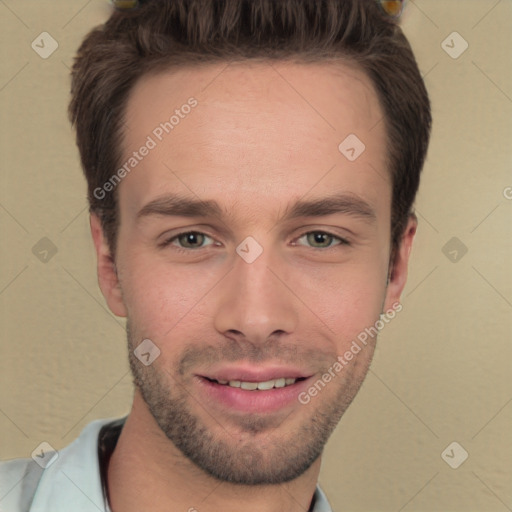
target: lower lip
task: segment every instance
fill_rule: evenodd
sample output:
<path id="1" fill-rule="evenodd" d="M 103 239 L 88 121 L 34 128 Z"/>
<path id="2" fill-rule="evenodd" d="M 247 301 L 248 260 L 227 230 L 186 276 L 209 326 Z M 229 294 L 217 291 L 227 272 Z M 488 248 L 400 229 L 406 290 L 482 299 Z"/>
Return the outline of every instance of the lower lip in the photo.
<path id="1" fill-rule="evenodd" d="M 271 413 L 282 409 L 291 405 L 299 405 L 298 395 L 308 387 L 309 383 L 309 379 L 298 381 L 291 385 L 280 388 L 275 388 L 268 390 L 246 390 L 216 383 L 202 377 L 197 376 L 196 379 L 201 390 L 207 397 L 207 403 L 215 402 L 232 411 L 234 410 L 243 413 Z"/>

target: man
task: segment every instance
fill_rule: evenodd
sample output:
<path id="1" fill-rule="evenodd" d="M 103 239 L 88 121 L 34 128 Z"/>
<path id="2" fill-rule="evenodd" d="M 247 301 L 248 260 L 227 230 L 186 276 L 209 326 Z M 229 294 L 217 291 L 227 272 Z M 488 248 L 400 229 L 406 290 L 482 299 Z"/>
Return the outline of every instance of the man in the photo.
<path id="1" fill-rule="evenodd" d="M 428 96 L 409 46 L 394 18 L 376 0 L 232 0 L 149 0 L 113 13 L 108 21 L 85 37 L 73 68 L 71 112 L 89 192 L 91 230 L 96 250 L 99 285 L 112 313 L 127 318 L 129 361 L 136 385 L 131 413 L 124 419 L 95 421 L 43 471 L 29 459 L 4 463 L 0 473 L 13 510 L 47 511 L 235 511 L 330 511 L 330 506 L 317 484 L 323 447 L 363 382 L 372 358 L 381 315 L 394 316 L 407 276 L 407 264 L 417 223 L 412 208 L 428 144 L 431 120 Z"/>

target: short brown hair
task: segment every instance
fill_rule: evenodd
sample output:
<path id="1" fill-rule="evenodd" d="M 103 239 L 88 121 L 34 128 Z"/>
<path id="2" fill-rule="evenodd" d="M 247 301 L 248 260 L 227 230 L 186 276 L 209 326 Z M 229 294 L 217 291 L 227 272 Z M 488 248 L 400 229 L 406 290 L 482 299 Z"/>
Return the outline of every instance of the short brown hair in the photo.
<path id="1" fill-rule="evenodd" d="M 385 13 L 377 0 L 140 0 L 133 9 L 115 10 L 106 23 L 92 30 L 80 46 L 72 70 L 71 101 L 69 107 L 70 121 L 76 126 L 77 142 L 87 183 L 90 211 L 98 214 L 113 257 L 115 253 L 119 218 L 116 189 L 99 200 L 93 192 L 109 180 L 121 163 L 122 128 L 128 95 L 137 80 L 145 74 L 170 68 L 219 61 L 237 61 L 251 59 L 279 59 L 306 62 L 337 59 L 357 65 L 370 79 L 377 93 L 383 111 L 388 145 L 388 164 L 392 179 L 392 211 L 391 226 L 392 248 L 397 249 L 412 208 L 430 139 L 431 115 L 428 94 L 410 46 L 396 20 Z"/>

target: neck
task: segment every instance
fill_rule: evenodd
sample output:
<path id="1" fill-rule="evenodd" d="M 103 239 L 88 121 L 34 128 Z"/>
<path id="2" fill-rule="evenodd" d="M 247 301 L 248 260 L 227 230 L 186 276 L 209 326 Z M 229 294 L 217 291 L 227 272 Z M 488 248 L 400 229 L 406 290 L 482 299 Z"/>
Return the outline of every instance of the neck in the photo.
<path id="1" fill-rule="evenodd" d="M 320 468 L 320 458 L 316 460 L 308 470 L 295 480 L 283 484 L 271 485 L 245 486 L 220 481 L 207 474 L 184 456 L 164 434 L 148 410 L 140 394 L 136 391 L 131 412 L 126 421 L 108 467 L 108 488 L 111 508 L 113 512 L 121 511 L 126 512 L 149 510 L 156 512 L 172 510 L 180 510 L 192 512 L 230 512 L 240 511 L 240 503 L 244 503 L 244 512 L 295 512 L 309 510 L 315 490 Z"/>

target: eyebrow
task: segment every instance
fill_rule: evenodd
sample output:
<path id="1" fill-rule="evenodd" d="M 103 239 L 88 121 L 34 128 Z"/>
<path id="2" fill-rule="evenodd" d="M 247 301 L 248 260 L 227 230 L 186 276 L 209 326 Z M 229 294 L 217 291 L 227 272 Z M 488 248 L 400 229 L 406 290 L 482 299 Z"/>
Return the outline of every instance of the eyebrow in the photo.
<path id="1" fill-rule="evenodd" d="M 371 223 L 376 221 L 377 217 L 374 208 L 366 201 L 354 195 L 342 193 L 322 198 L 311 200 L 299 200 L 294 204 L 289 206 L 285 212 L 283 219 L 285 221 L 301 217 L 318 217 L 336 214 L 344 214 L 358 217 Z"/>
<path id="2" fill-rule="evenodd" d="M 368 202 L 354 195 L 342 193 L 322 198 L 307 200 L 300 200 L 287 207 L 281 220 L 283 222 L 302 217 L 318 217 L 336 214 L 343 214 L 357 217 L 369 223 L 375 222 L 377 217 L 374 209 Z M 188 217 L 213 217 L 224 218 L 223 210 L 215 200 L 201 200 L 170 194 L 151 201 L 141 208 L 136 216 L 137 220 L 154 215 Z"/>
<path id="3" fill-rule="evenodd" d="M 222 217 L 222 212 L 220 207 L 217 202 L 210 200 L 198 200 L 176 195 L 170 194 L 151 201 L 142 208 L 137 214 L 137 219 L 153 215 L 192 217 L 204 217 L 213 216 Z"/>

